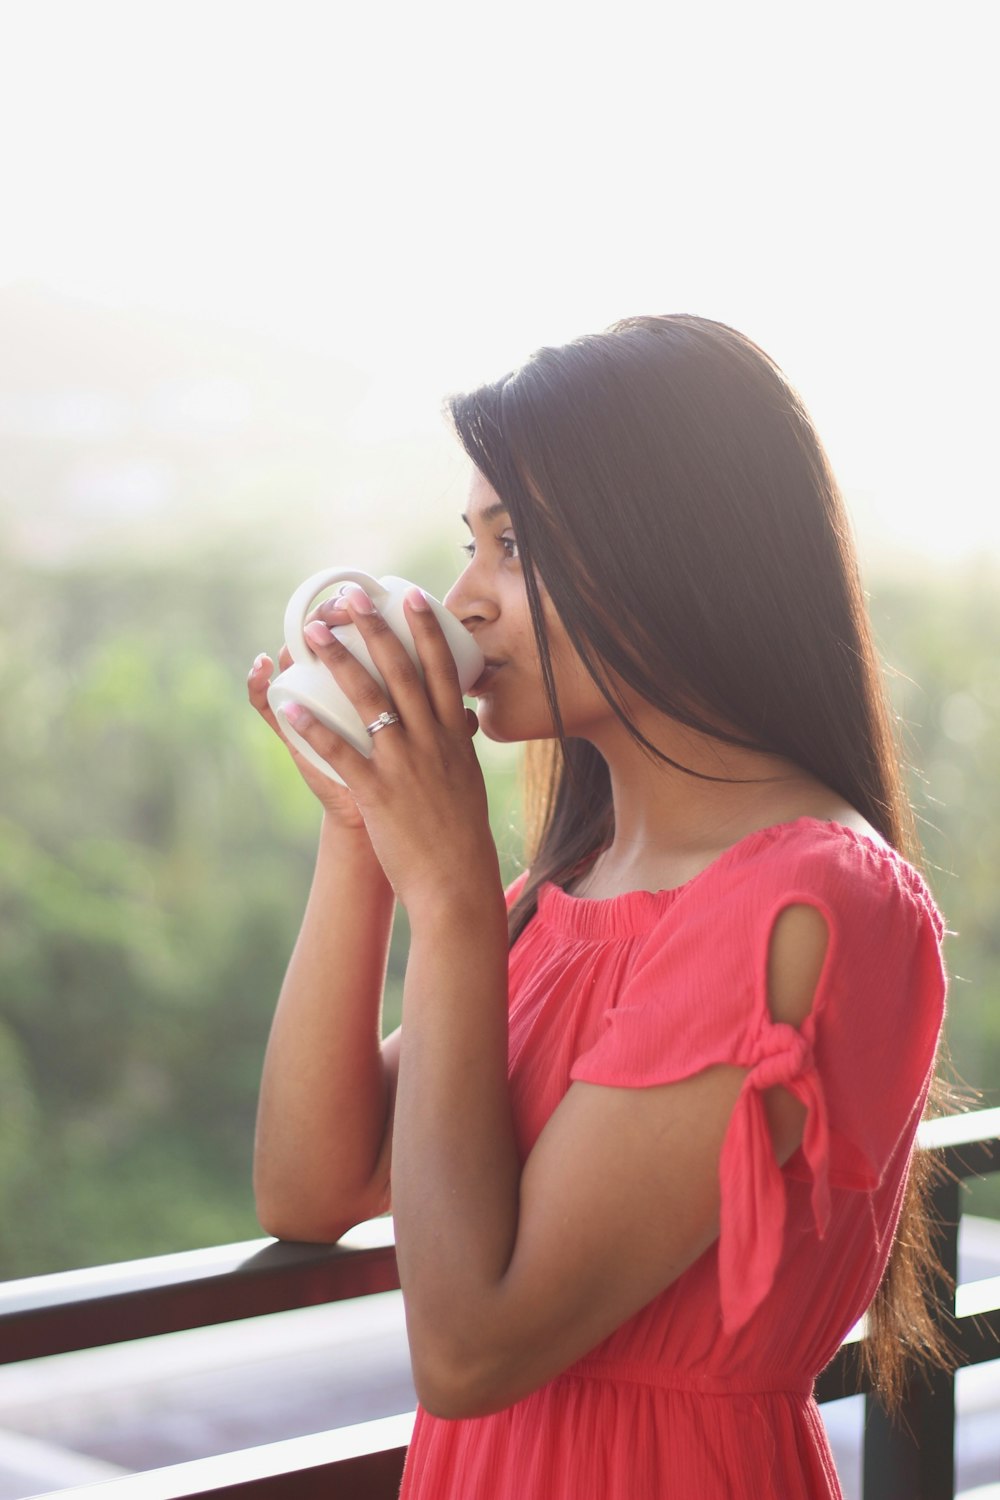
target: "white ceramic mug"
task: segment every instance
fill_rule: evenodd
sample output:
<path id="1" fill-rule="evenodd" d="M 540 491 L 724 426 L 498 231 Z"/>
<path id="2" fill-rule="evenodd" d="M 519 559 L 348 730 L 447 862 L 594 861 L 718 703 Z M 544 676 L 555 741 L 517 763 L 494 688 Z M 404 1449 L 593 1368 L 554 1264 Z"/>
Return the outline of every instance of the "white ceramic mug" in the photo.
<path id="1" fill-rule="evenodd" d="M 292 595 L 285 612 L 284 637 L 293 663 L 273 680 L 268 690 L 268 700 L 285 738 L 316 768 L 336 781 L 343 780 L 288 723 L 284 710 L 289 703 L 301 703 L 318 719 L 366 756 L 371 756 L 373 742 L 364 722 L 325 665 L 315 655 L 302 633 L 306 617 L 316 596 L 336 583 L 353 583 L 363 588 L 423 676 L 413 637 L 404 614 L 403 595 L 415 585 L 393 575 L 377 580 L 361 569 L 331 567 L 306 579 Z M 437 600 L 426 594 L 427 602 L 439 621 L 456 662 L 461 690 L 466 693 L 484 671 L 485 660 L 470 632 Z M 385 682 L 375 666 L 359 630 L 353 625 L 333 627 L 335 636 L 362 663 L 389 696 Z"/>

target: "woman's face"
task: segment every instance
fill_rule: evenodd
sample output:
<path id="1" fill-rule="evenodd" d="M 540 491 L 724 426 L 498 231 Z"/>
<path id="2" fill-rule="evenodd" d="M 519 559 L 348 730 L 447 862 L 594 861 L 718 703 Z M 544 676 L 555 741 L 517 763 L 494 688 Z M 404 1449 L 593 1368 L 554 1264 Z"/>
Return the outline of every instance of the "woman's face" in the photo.
<path id="1" fill-rule="evenodd" d="M 470 530 L 469 562 L 443 602 L 473 634 L 487 661 L 487 668 L 469 694 L 477 698 L 477 710 L 483 733 L 498 741 L 519 741 L 552 737 L 554 728 L 544 688 L 540 660 L 530 617 L 524 577 L 511 520 L 501 500 L 479 471 L 473 471 L 464 519 Z M 579 659 L 540 579 L 539 583 L 557 695 L 566 735 L 588 738 L 598 725 L 614 719 L 611 709 Z"/>

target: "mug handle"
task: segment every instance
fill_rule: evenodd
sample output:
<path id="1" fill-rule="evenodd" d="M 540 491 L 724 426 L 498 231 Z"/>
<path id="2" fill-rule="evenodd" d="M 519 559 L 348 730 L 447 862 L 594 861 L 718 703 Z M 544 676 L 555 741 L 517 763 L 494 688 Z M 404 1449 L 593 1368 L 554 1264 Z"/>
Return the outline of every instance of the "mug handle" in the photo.
<path id="1" fill-rule="evenodd" d="M 315 655 L 305 639 L 303 632 L 303 625 L 310 606 L 318 594 L 333 583 L 342 582 L 353 582 L 362 587 L 377 604 L 386 591 L 378 580 L 362 570 L 347 567 L 326 569 L 311 576 L 298 587 L 289 600 L 284 617 L 284 638 L 293 659 L 298 662 L 316 660 Z"/>

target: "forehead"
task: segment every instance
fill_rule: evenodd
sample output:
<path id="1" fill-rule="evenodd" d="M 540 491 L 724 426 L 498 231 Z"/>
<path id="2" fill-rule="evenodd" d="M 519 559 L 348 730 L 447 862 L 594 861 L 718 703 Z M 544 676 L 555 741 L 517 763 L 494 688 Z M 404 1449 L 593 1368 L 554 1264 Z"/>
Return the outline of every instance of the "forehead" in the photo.
<path id="1" fill-rule="evenodd" d="M 462 518 L 471 526 L 477 523 L 486 524 L 498 517 L 508 514 L 507 507 L 482 473 L 478 469 L 473 469 L 467 491 L 466 507 Z"/>

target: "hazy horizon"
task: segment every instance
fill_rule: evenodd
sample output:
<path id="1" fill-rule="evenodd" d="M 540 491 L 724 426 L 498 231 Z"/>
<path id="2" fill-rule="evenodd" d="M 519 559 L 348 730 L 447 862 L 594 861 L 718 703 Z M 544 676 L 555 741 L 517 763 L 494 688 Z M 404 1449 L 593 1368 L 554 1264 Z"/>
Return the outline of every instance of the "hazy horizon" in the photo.
<path id="1" fill-rule="evenodd" d="M 288 337 L 190 314 L 171 318 L 163 308 L 121 306 L 70 296 L 36 282 L 0 288 L 0 506 L 14 523 L 17 550 L 56 557 L 103 547 L 130 553 L 175 531 L 180 547 L 188 534 L 231 533 L 234 496 L 255 495 L 246 513 L 252 525 L 279 523 L 288 531 L 290 560 L 337 547 L 380 555 L 447 529 L 461 508 L 466 465 L 441 416 L 442 395 L 383 377 Z M 958 494 L 922 513 L 911 509 L 902 520 L 884 489 L 853 487 L 840 476 L 865 569 L 882 572 L 964 564 L 980 555 L 1000 561 L 1000 533 L 992 534 L 969 496 Z M 215 489 L 206 493 L 206 468 L 215 476 Z M 276 478 L 276 450 L 287 477 Z"/>
<path id="2" fill-rule="evenodd" d="M 352 482 L 364 491 L 364 463 L 386 464 L 375 450 L 433 439 L 443 393 L 501 374 L 541 344 L 563 341 L 635 312 L 692 311 L 736 325 L 767 349 L 804 394 L 850 503 L 863 550 L 937 563 L 1000 550 L 1000 508 L 993 457 L 1000 250 L 990 193 L 996 125 L 991 6 L 977 0 L 949 13 L 848 0 L 834 10 L 769 0 L 751 9 L 718 0 L 674 14 L 626 0 L 609 14 L 513 0 L 501 18 L 444 0 L 343 13 L 316 6 L 109 0 L 39 0 L 7 16 L 0 65 L 0 127 L 9 146 L 0 167 L 6 221 L 0 248 L 0 289 L 29 283 L 88 303 L 241 329 L 358 370 L 368 387 L 351 420 Z"/>

